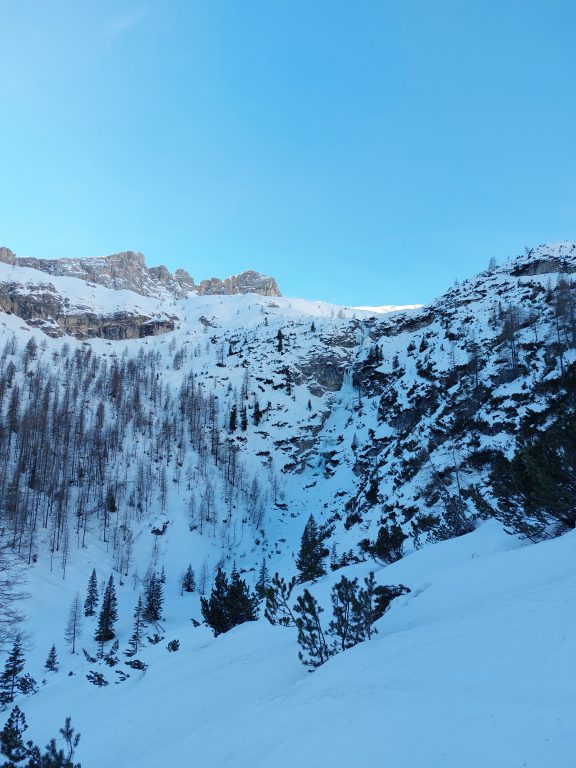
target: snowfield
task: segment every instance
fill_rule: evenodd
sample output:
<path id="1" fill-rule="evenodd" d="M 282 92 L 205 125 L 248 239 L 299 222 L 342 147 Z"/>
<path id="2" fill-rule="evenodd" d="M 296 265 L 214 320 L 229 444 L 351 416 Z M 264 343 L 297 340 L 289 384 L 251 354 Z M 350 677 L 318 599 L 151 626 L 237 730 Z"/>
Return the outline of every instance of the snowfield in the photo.
<path id="1" fill-rule="evenodd" d="M 194 628 L 182 608 L 188 597 L 177 595 L 174 583 L 167 590 L 166 615 L 171 619 L 167 639 L 180 638 L 180 651 L 169 653 L 164 642 L 138 655 L 150 665 L 145 673 L 132 671 L 129 681 L 96 689 L 83 678 L 90 665 L 62 652 L 62 667 L 36 695 L 19 702 L 29 718 L 29 733 L 42 744 L 69 713 L 82 736 L 78 756 L 84 768 L 184 766 L 203 768 L 343 768 L 348 766 L 410 768 L 567 768 L 573 766 L 576 746 L 575 576 L 576 533 L 536 545 L 524 546 L 491 521 L 467 536 L 427 547 L 375 573 L 378 583 L 406 584 L 413 592 L 396 600 L 378 624 L 377 637 L 331 659 L 311 674 L 299 663 L 295 629 L 269 626 L 266 620 L 245 624 L 214 640 L 205 627 Z M 64 623 L 68 602 L 57 602 L 62 580 L 44 573 L 44 595 L 33 585 L 32 605 L 50 596 L 53 621 L 60 612 Z M 343 574 L 338 571 L 311 588 L 325 606 L 330 585 Z M 37 631 L 36 648 L 49 649 L 54 628 L 47 622 Z M 128 583 L 119 591 L 121 606 L 136 599 Z M 343 570 L 350 576 L 365 576 L 370 566 L 366 563 Z M 128 639 L 129 621 L 120 633 L 121 646 Z"/>

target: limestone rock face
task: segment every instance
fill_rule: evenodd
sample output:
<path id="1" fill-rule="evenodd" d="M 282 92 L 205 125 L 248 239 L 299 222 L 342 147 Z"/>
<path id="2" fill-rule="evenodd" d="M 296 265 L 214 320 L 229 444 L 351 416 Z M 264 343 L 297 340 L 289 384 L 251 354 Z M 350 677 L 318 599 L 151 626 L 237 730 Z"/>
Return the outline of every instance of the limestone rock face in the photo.
<path id="1" fill-rule="evenodd" d="M 298 365 L 298 370 L 306 383 L 311 394 L 321 397 L 326 392 L 335 392 L 341 389 L 344 377 L 344 368 L 342 364 L 342 360 L 335 354 L 331 355 L 317 355 L 313 358 L 302 362 Z"/>
<path id="2" fill-rule="evenodd" d="M 67 258 L 53 259 L 20 258 L 16 260 L 18 265 L 40 270 L 52 275 L 73 277 L 116 290 L 130 290 L 145 296 L 153 296 L 163 299 L 181 297 L 185 295 L 177 281 L 173 279 L 166 267 L 162 266 L 150 269 L 146 268 L 145 259 L 141 252 L 127 251 L 103 257 L 71 259 Z"/>
<path id="3" fill-rule="evenodd" d="M 275 279 L 269 276 L 250 270 L 237 275 L 222 280 L 218 278 L 212 278 L 201 282 L 198 287 L 198 293 L 202 295 L 230 295 L 252 293 L 273 297 L 281 295 Z"/>
<path id="4" fill-rule="evenodd" d="M 196 290 L 196 287 L 193 279 L 186 270 L 182 269 L 176 269 L 174 275 L 175 278 L 183 290 L 193 292 Z"/>
<path id="5" fill-rule="evenodd" d="M 82 339 L 97 337 L 112 340 L 124 340 L 157 335 L 175 330 L 175 318 L 167 316 L 147 316 L 141 313 L 125 311 L 115 311 L 103 314 L 98 314 L 87 307 L 84 311 L 80 308 L 72 309 L 51 283 L 36 284 L 33 288 L 16 282 L 0 282 L 0 310 L 19 317 L 33 327 L 38 328 L 50 336 L 57 337 L 67 334 Z"/>
<path id="6" fill-rule="evenodd" d="M 30 273 L 19 273 L 19 267 L 35 270 L 54 277 L 76 278 L 93 287 L 97 285 L 116 291 L 125 290 L 164 302 L 185 298 L 191 294 L 210 295 L 256 293 L 266 296 L 280 296 L 275 279 L 250 270 L 223 280 L 212 278 L 197 285 L 186 270 L 178 269 L 173 274 L 163 265 L 147 268 L 142 252 L 126 251 L 104 257 L 84 258 L 39 259 L 30 257 L 18 258 L 9 248 L 0 247 L 0 262 L 15 268 L 8 278 L 0 282 L 0 310 L 16 315 L 32 326 L 38 327 L 48 334 L 56 336 L 67 334 L 81 338 L 100 337 L 112 340 L 128 339 L 174 331 L 176 317 L 157 306 L 148 316 L 149 307 L 144 311 L 132 305 L 131 310 L 123 311 L 132 301 L 129 297 L 119 296 L 114 309 L 110 308 L 100 315 L 89 306 L 71 304 L 50 282 L 40 279 L 29 280 Z"/>
<path id="7" fill-rule="evenodd" d="M 198 293 L 202 295 L 224 295 L 254 293 L 266 296 L 281 296 L 280 291 L 274 278 L 252 271 L 248 271 L 225 279 L 213 278 L 202 281 L 197 287 L 187 270 L 177 269 L 173 275 L 164 265 L 147 268 L 143 253 L 132 251 L 126 251 L 103 257 L 83 258 L 40 259 L 31 257 L 17 258 L 9 248 L 0 248 L 0 261 L 16 266 L 21 266 L 39 270 L 51 275 L 73 277 L 97 284 L 116 290 L 130 290 L 145 296 L 149 296 L 164 300 L 178 298 L 184 298 L 191 293 Z"/>
<path id="8" fill-rule="evenodd" d="M 8 248 L 4 247 L 0 247 L 0 262 L 9 264 L 10 265 L 16 265 L 16 257 L 14 253 Z"/>

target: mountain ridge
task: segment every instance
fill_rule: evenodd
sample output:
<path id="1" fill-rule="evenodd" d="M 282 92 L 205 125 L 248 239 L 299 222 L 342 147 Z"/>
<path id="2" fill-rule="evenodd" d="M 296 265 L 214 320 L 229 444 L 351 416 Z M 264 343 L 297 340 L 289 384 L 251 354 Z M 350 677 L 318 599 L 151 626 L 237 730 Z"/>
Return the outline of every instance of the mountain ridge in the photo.
<path id="1" fill-rule="evenodd" d="M 210 295 L 232 295 L 246 293 L 256 293 L 267 296 L 281 296 L 276 280 L 272 277 L 250 270 L 222 279 L 215 277 L 203 280 L 198 285 L 185 269 L 177 269 L 172 275 L 165 266 L 147 267 L 144 254 L 134 251 L 125 251 L 102 257 L 43 259 L 32 257 L 17 257 L 8 247 L 0 247 L 0 261 L 14 267 L 24 267 L 38 270 L 51 275 L 73 277 L 118 290 L 130 290 L 143 295 L 161 299 L 184 298 L 189 294 Z"/>

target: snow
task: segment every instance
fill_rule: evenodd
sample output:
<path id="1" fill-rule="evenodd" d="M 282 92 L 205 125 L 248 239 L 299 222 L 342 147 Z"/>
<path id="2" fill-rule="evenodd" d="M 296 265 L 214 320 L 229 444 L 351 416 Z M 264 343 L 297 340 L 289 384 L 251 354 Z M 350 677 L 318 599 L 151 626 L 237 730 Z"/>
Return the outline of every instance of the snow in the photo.
<path id="1" fill-rule="evenodd" d="M 50 275 L 35 269 L 10 265 L 0 262 L 0 282 L 15 283 L 21 286 L 20 291 L 27 294 L 41 292 L 48 290 L 64 299 L 67 314 L 89 312 L 106 315 L 118 312 L 166 317 L 172 314 L 170 305 L 155 298 L 143 296 L 128 290 L 114 290 L 73 277 Z"/>
<path id="2" fill-rule="evenodd" d="M 423 304 L 409 304 L 405 305 L 392 305 L 370 306 L 363 306 L 353 307 L 355 309 L 367 312 L 377 315 L 380 314 L 387 314 L 392 312 L 416 309 L 422 308 Z"/>
<path id="3" fill-rule="evenodd" d="M 43 743 L 68 713 L 83 736 L 78 754 L 84 768 L 118 764 L 126 768 L 156 768 L 160 765 L 195 765 L 204 768 L 307 768 L 392 765 L 396 768 L 487 768 L 567 768 L 572 765 L 576 739 L 576 692 L 574 688 L 576 627 L 574 619 L 576 532 L 538 545 L 522 546 L 492 521 L 469 535 L 425 548 L 376 573 L 379 583 L 403 583 L 413 588 L 379 621 L 377 637 L 335 657 L 311 674 L 298 662 L 295 629 L 268 626 L 265 620 L 243 625 L 214 640 L 204 627 L 194 629 L 187 618 L 172 624 L 167 636 L 181 639 L 180 651 L 168 654 L 163 643 L 139 654 L 150 666 L 146 673 L 132 672 L 129 681 L 99 689 L 85 681 L 83 663 L 61 653 L 62 668 L 37 695 L 19 702 L 27 714 L 32 737 Z M 340 573 L 322 579 L 313 590 L 321 597 Z M 53 638 L 53 627 L 44 626 L 42 644 L 47 650 Z M 352 575 L 368 570 L 364 564 L 345 571 Z M 168 607 L 186 601 L 172 593 Z M 52 604 L 55 615 L 65 607 Z"/>

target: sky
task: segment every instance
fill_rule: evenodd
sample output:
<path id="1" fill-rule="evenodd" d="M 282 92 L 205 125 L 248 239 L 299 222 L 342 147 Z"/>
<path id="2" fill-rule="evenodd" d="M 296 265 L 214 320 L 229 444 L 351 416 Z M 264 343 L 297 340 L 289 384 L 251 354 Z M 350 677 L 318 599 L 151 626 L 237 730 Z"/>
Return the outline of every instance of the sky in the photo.
<path id="1" fill-rule="evenodd" d="M 196 280 L 254 269 L 276 276 L 283 294 L 350 305 L 402 304 L 431 301 L 458 280 L 485 269 L 492 255 L 501 262 L 522 252 L 524 247 L 576 238 L 576 4 L 569 0 L 267 0 L 0 0 L 2 59 L 0 73 L 0 242 L 20 255 L 47 258 L 103 255 L 124 250 L 142 250 L 149 265 L 187 268 Z"/>

